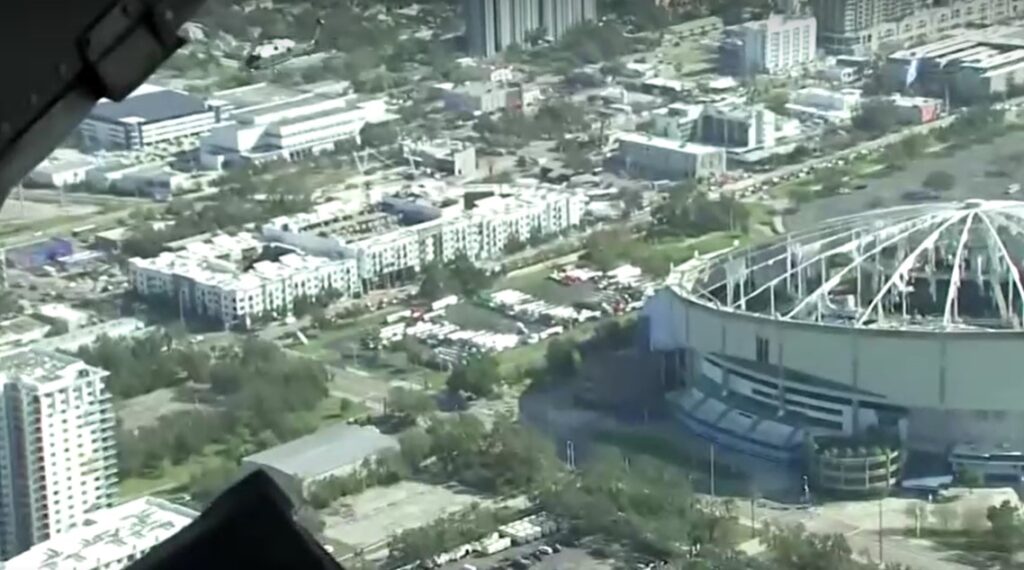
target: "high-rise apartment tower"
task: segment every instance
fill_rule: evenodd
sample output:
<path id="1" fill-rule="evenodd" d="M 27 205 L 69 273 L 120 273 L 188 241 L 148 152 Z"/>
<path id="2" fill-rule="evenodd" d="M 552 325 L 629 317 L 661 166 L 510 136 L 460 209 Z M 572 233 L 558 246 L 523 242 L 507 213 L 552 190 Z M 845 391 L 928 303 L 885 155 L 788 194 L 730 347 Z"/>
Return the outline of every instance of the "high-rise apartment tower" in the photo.
<path id="1" fill-rule="evenodd" d="M 535 33 L 556 42 L 571 28 L 585 21 L 593 21 L 597 18 L 596 0 L 465 0 L 464 9 L 468 50 L 473 56 L 490 57 L 503 51 L 513 44 L 526 45 Z"/>
<path id="2" fill-rule="evenodd" d="M 50 537 L 82 525 L 88 512 L 112 506 L 116 493 L 117 471 L 114 413 L 110 395 L 105 384 L 107 372 L 88 365 L 73 357 L 54 352 L 31 349 L 0 355 L 0 550 L 0 558 L 7 559 Z"/>

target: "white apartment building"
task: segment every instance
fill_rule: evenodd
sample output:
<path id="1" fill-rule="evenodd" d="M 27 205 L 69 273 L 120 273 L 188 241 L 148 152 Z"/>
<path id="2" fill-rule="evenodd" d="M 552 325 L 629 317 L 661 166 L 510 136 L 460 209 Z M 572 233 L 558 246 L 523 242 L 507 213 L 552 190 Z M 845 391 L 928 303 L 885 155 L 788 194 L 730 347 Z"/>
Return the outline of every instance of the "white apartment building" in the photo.
<path id="1" fill-rule="evenodd" d="M 333 150 L 339 142 L 350 140 L 359 141 L 359 134 L 364 125 L 392 120 L 397 117 L 389 112 L 385 99 L 361 100 L 357 95 L 329 96 L 309 92 L 287 100 L 249 107 L 232 113 L 232 121 L 216 126 L 200 143 L 200 160 L 207 168 L 219 168 L 240 163 L 259 163 L 274 160 L 296 160 Z"/>
<path id="2" fill-rule="evenodd" d="M 264 245 L 249 234 L 234 236 L 219 235 L 206 242 L 192 243 L 180 251 L 165 252 L 153 258 L 134 258 L 129 261 L 129 279 L 135 291 L 143 297 L 162 298 L 180 307 L 182 311 L 214 319 L 228 326 L 235 324 L 250 325 L 253 319 L 268 313 L 283 315 L 290 313 L 297 299 L 315 297 L 329 290 L 351 298 L 361 292 L 356 262 L 350 259 L 331 259 L 298 253 L 286 253 L 275 260 L 257 260 Z"/>
<path id="3" fill-rule="evenodd" d="M 94 148 L 140 150 L 150 145 L 194 137 L 210 131 L 216 121 L 215 113 L 200 99 L 182 91 L 162 88 L 151 85 L 144 85 L 120 102 L 103 100 L 96 104 L 86 119 L 81 123 L 80 132 L 86 145 Z"/>
<path id="4" fill-rule="evenodd" d="M 581 195 L 560 191 L 544 192 L 528 193 L 510 196 L 496 196 L 485 198 L 477 202 L 475 207 L 456 219 L 437 221 L 440 228 L 440 257 L 445 263 L 464 253 L 472 262 L 498 258 L 504 254 L 508 245 L 513 239 L 525 244 L 535 235 L 547 236 L 566 231 L 580 224 L 586 203 Z"/>
<path id="5" fill-rule="evenodd" d="M 689 180 L 714 178 L 726 172 L 726 150 L 722 148 L 630 132 L 618 135 L 618 151 L 627 171 L 643 177 L 656 178 L 685 179 Z"/>
<path id="6" fill-rule="evenodd" d="M 525 243 L 535 234 L 548 235 L 563 232 L 580 225 L 586 206 L 583 195 L 552 188 L 515 188 L 512 195 L 493 196 L 478 200 L 472 209 L 452 208 L 440 209 L 442 217 L 414 225 L 400 228 L 362 239 L 346 242 L 343 236 L 326 236 L 318 229 L 328 222 L 321 217 L 326 210 L 318 210 L 315 214 L 301 214 L 290 219 L 279 218 L 263 227 L 264 236 L 319 255 L 342 256 L 357 263 L 359 277 L 366 288 L 386 286 L 406 281 L 433 260 L 448 262 L 463 253 L 473 262 L 500 257 L 513 237 Z"/>
<path id="7" fill-rule="evenodd" d="M 817 48 L 816 38 L 817 30 L 816 19 L 812 16 L 795 16 L 775 14 L 764 20 L 745 23 L 729 31 L 729 39 L 725 40 L 726 53 L 730 54 L 729 71 L 741 75 L 749 75 L 761 73 L 780 74 L 799 68 L 814 61 Z"/>
<path id="8" fill-rule="evenodd" d="M 111 397 L 105 385 L 106 371 L 87 365 L 76 358 L 52 351 L 29 349 L 0 355 L 0 382 L 4 403 L 0 410 L 0 558 L 7 559 L 39 543 L 86 524 L 90 513 L 111 506 L 116 496 L 117 468 L 114 413 Z"/>
<path id="9" fill-rule="evenodd" d="M 84 517 L 82 525 L 38 544 L 4 563 L 4 570 L 120 570 L 137 560 L 150 550 L 172 536 L 192 522 L 199 513 L 155 497 L 143 497 L 118 506 L 90 513 Z"/>

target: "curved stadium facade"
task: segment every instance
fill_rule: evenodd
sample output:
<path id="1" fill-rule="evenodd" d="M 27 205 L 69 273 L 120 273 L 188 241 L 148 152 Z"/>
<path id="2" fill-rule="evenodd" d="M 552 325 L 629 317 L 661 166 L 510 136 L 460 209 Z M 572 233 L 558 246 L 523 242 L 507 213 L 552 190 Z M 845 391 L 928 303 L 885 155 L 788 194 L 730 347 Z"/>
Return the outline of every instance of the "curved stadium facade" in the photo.
<path id="1" fill-rule="evenodd" d="M 1024 255 L 1024 201 L 972 201 L 900 207 L 844 217 L 752 247 L 695 260 L 674 271 L 667 285 L 644 305 L 651 350 L 661 355 L 665 378 L 676 385 L 667 397 L 674 415 L 699 434 L 748 453 L 779 461 L 797 458 L 810 435 L 853 435 L 879 429 L 899 436 L 907 448 L 984 457 L 986 461 L 1012 460 L 1024 447 L 1024 285 L 1020 274 Z"/>

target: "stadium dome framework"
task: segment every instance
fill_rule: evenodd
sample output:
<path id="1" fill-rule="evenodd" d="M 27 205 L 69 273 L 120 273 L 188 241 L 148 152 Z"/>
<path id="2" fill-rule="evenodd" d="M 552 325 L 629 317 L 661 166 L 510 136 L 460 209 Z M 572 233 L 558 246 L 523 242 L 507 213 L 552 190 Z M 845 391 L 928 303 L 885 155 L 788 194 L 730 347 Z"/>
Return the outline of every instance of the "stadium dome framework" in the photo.
<path id="1" fill-rule="evenodd" d="M 874 328 L 923 328 L 931 330 L 1022 330 L 1024 323 L 1024 292 L 1019 265 L 1024 258 L 1024 201 L 974 201 L 893 208 L 836 219 L 810 230 L 793 233 L 778 241 L 725 256 L 701 266 L 698 274 L 688 276 L 688 293 L 728 310 L 747 311 L 780 319 Z"/>
<path id="2" fill-rule="evenodd" d="M 676 415 L 699 433 L 766 458 L 784 460 L 796 455 L 808 436 L 818 434 L 861 434 L 874 429 L 896 433 L 912 448 L 989 457 L 1021 452 L 1015 468 L 1024 474 L 1024 333 L 1024 202 L 971 200 L 890 208 L 843 217 L 754 246 L 694 260 L 677 269 L 644 307 L 651 352 L 662 361 L 663 381 L 670 386 L 669 403 Z"/>

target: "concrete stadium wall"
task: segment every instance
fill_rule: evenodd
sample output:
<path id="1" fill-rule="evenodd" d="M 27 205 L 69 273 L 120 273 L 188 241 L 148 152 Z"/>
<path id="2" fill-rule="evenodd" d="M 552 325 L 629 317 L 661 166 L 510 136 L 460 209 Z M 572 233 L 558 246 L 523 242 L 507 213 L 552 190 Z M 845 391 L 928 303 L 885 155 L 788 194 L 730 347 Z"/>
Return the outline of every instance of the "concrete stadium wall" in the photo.
<path id="1" fill-rule="evenodd" d="M 658 352 L 687 347 L 703 352 L 756 360 L 756 337 L 770 341 L 770 363 L 881 396 L 887 401 L 911 409 L 911 434 L 937 447 L 953 442 L 1024 442 L 1024 335 L 1010 332 L 953 332 L 939 333 L 851 328 L 802 322 L 785 322 L 747 313 L 727 312 L 679 295 L 672 289 L 664 288 L 648 301 L 643 311 L 650 324 L 650 349 Z"/>

